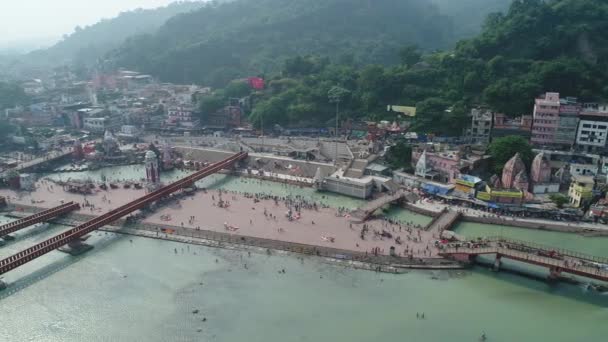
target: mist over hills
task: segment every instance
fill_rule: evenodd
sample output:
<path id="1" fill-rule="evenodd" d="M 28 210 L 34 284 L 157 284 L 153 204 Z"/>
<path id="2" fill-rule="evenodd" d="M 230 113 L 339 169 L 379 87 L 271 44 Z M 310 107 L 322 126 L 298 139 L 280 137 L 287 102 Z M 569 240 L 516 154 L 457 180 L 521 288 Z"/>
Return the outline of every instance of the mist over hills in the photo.
<path id="1" fill-rule="evenodd" d="M 19 42 L 12 42 L 14 47 L 10 49 L 6 48 L 4 53 L 0 54 L 5 55 L 4 60 L 5 67 L 20 69 L 37 68 L 50 68 L 60 65 L 94 65 L 100 57 L 117 47 L 129 37 L 134 35 L 154 32 L 170 18 L 178 14 L 198 9 L 206 3 L 198 1 L 179 1 L 166 6 L 154 9 L 140 9 L 124 12 L 114 18 L 102 20 L 95 24 L 84 27 L 76 27 L 73 33 L 65 35 L 55 43 L 47 42 L 46 47 L 8 59 L 6 55 L 14 55 L 36 47 L 35 44 L 20 43 L 26 48 L 15 48 Z"/>
<path id="2" fill-rule="evenodd" d="M 376 63 L 389 64 L 397 62 L 397 51 L 405 45 L 415 45 L 426 51 L 450 48 L 467 32 L 470 36 L 472 27 L 458 31 L 456 22 L 466 22 L 441 12 L 440 6 L 453 14 L 463 15 L 467 12 L 457 12 L 443 0 L 239 0 L 223 4 L 206 6 L 198 10 L 173 17 L 154 34 L 133 37 L 109 55 L 110 67 L 124 66 L 155 75 L 166 81 L 186 83 L 194 82 L 221 86 L 233 77 L 277 71 L 288 57 L 310 54 L 326 56 L 334 60 L 360 65 Z M 491 0 L 495 6 L 489 6 L 485 0 L 467 0 L 468 7 L 473 7 L 477 4 L 483 4 L 475 13 L 478 29 L 485 12 L 503 8 L 495 4 L 508 3 L 508 0 Z M 440 1 L 438 6 L 432 1 Z"/>

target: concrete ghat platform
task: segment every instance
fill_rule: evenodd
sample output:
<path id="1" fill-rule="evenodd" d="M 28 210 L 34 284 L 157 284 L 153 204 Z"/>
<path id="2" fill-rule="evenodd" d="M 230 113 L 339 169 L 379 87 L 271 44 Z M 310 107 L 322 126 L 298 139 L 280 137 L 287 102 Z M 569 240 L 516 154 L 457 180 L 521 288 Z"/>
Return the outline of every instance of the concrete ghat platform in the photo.
<path id="1" fill-rule="evenodd" d="M 441 258 L 415 258 L 411 259 L 398 257 L 365 255 L 365 253 L 311 245 L 307 245 L 296 243 L 222 233 L 211 231 L 187 229 L 176 226 L 174 234 L 160 233 L 160 227 L 169 227 L 165 225 L 158 225 L 147 223 L 141 223 L 126 227 L 122 226 L 105 226 L 98 230 L 102 231 L 165 240 L 217 248 L 244 250 L 261 253 L 273 253 L 289 255 L 303 255 L 320 257 L 321 261 L 342 266 L 379 272 L 392 273 L 405 273 L 412 269 L 427 270 L 439 270 L 462 269 L 467 267 L 462 263 Z M 70 218 L 54 219 L 53 223 L 71 226 L 76 226 L 90 218 L 85 215 L 71 215 Z M 17 216 L 24 215 L 24 212 L 12 212 L 9 216 Z M 118 221 L 119 225 L 124 222 Z"/>

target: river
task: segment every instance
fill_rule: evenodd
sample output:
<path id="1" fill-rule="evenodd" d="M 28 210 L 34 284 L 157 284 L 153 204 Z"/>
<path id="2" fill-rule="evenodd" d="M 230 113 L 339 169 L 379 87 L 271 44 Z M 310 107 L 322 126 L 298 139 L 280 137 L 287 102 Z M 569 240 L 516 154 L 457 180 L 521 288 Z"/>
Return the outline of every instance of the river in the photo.
<path id="1" fill-rule="evenodd" d="M 401 275 L 378 274 L 330 265 L 315 258 L 300 259 L 291 256 L 258 254 L 209 248 L 96 232 L 89 241 L 97 247 L 82 257 L 73 258 L 56 251 L 7 274 L 5 278 L 11 287 L 0 294 L 2 321 L 0 325 L 0 341 L 359 341 L 382 340 L 418 341 L 477 341 L 483 330 L 490 341 L 603 341 L 608 331 L 608 297 L 568 284 L 553 285 L 507 273 L 494 273 L 481 268 L 456 273 L 417 271 Z M 586 238 L 575 235 L 464 223 L 456 229 L 467 236 L 502 235 L 604 256 L 608 255 L 608 240 L 604 238 Z M 360 201 L 280 184 L 215 176 L 205 181 L 206 186 L 242 191 L 278 192 L 315 198 L 335 206 L 356 207 Z M 65 229 L 58 225 L 45 230 L 34 228 L 18 233 L 17 240 L 0 249 L 1 258 Z M 389 214 L 398 219 L 423 223 L 430 219 L 395 208 Z M 126 168 L 117 168 L 113 175 L 122 176 Z M 425 312 L 425 320 L 415 318 L 417 312 Z"/>

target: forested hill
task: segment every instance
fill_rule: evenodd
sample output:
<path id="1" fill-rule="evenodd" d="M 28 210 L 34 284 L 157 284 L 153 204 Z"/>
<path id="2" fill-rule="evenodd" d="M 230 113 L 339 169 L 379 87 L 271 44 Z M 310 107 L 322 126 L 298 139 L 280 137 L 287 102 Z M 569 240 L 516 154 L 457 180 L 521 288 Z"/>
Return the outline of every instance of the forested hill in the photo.
<path id="1" fill-rule="evenodd" d="M 508 9 L 512 0 L 429 0 L 438 6 L 441 13 L 454 19 L 454 33 L 459 38 L 469 38 L 473 37 L 479 33 L 488 13 L 504 12 Z"/>
<path id="2" fill-rule="evenodd" d="M 204 3 L 197 1 L 182 1 L 155 9 L 140 9 L 122 13 L 113 19 L 105 19 L 93 25 L 82 28 L 78 26 L 73 33 L 65 36 L 62 40 L 50 48 L 34 51 L 25 56 L 20 57 L 23 61 L 38 65 L 44 64 L 53 66 L 66 63 L 71 64 L 83 64 L 90 65 L 95 63 L 98 57 L 102 56 L 122 43 L 130 36 L 154 32 L 170 18 L 181 13 L 192 11 L 200 8 Z"/>
<path id="3" fill-rule="evenodd" d="M 281 74 L 268 80 L 268 89 L 259 97 L 250 119 L 257 124 L 262 116 L 266 124 L 278 123 L 282 125 L 330 125 L 335 110 L 328 99 L 328 92 L 336 85 L 348 90 L 341 101 L 341 117 L 395 120 L 395 115 L 386 112 L 386 104 L 417 105 L 417 116 L 413 123 L 414 131 L 458 135 L 470 122 L 468 114 L 472 106 L 484 105 L 512 116 L 531 114 L 535 97 L 544 92 L 556 91 L 565 96 L 577 96 L 583 101 L 608 101 L 608 35 L 608 3 L 604 0 L 515 0 L 506 13 L 491 15 L 486 22 L 482 33 L 473 39 L 461 41 L 453 51 L 421 54 L 410 48 L 401 49 L 399 64 L 394 66 L 372 65 L 361 67 L 329 62 L 319 58 L 295 58 L 286 63 Z"/>
<path id="4" fill-rule="evenodd" d="M 115 66 L 125 66 L 160 76 L 163 80 L 184 83 L 195 82 L 214 85 L 223 85 L 232 78 L 249 74 L 265 73 L 279 69 L 288 56 L 312 54 L 326 56 L 334 60 L 352 64 L 385 63 L 397 62 L 397 50 L 406 44 L 415 44 L 427 51 L 449 47 L 455 42 L 454 27 L 450 18 L 441 14 L 437 7 L 428 0 L 237 0 L 232 2 L 205 7 L 197 11 L 177 16 L 166 23 L 156 34 L 136 37 L 131 39 L 111 55 Z"/>
<path id="5" fill-rule="evenodd" d="M 584 100 L 608 100 L 608 87 L 605 81 L 608 76 L 608 2 L 604 0 L 515 0 L 506 14 L 495 14 L 490 16 L 482 33 L 476 38 L 459 43 L 452 58 L 444 60 L 455 70 L 460 70 L 457 78 L 452 78 L 447 87 L 460 90 L 460 94 L 482 94 L 480 101 L 490 104 L 496 109 L 514 115 L 529 112 L 535 96 L 545 91 L 558 91 L 567 96 L 577 96 Z"/>

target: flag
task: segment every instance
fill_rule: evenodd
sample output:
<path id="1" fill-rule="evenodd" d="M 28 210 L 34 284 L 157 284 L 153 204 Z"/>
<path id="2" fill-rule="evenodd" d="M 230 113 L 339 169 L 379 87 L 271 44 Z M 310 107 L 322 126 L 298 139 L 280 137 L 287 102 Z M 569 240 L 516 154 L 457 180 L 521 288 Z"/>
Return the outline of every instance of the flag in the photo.
<path id="1" fill-rule="evenodd" d="M 265 88 L 265 84 L 264 79 L 263 79 L 259 77 L 250 77 L 248 80 L 250 85 L 253 89 L 260 90 L 264 89 Z"/>

